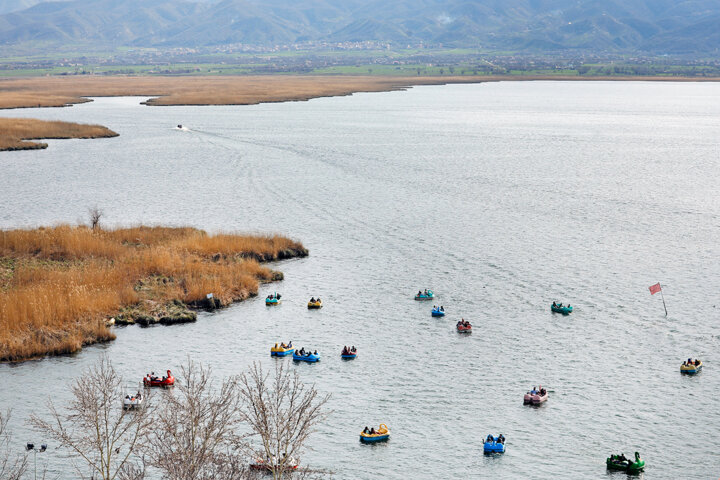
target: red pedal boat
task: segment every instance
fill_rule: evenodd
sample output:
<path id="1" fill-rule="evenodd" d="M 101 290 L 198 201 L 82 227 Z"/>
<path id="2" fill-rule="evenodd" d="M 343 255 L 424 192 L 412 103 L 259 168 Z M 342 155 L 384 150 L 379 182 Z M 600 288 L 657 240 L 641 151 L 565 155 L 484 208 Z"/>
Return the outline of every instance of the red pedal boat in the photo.
<path id="1" fill-rule="evenodd" d="M 463 321 L 461 321 L 457 323 L 457 328 L 458 332 L 465 333 L 471 333 L 472 331 L 472 326 L 469 322 Z"/>
<path id="2" fill-rule="evenodd" d="M 170 370 L 167 370 L 167 376 L 157 377 L 152 374 L 145 375 L 147 376 L 143 378 L 143 383 L 145 387 L 166 387 L 173 386 L 175 380 L 172 375 Z"/>

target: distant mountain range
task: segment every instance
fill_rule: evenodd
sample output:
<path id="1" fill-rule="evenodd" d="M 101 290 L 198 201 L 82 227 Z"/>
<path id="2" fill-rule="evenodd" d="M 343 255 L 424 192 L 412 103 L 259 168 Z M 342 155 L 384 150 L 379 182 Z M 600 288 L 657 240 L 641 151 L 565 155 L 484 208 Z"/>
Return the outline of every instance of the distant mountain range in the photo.
<path id="1" fill-rule="evenodd" d="M 480 47 L 505 51 L 538 53 L 572 49 L 596 52 L 640 52 L 718 56 L 720 52 L 720 0 L 354 0 L 81 0 L 39 3 L 35 0 L 0 0 L 0 13 L 18 5 L 30 7 L 0 15 L 0 44 L 59 45 L 194 47 L 241 43 L 255 45 L 268 45 L 314 41 L 340 42 L 381 41 L 401 46 L 420 43 L 458 47 Z"/>

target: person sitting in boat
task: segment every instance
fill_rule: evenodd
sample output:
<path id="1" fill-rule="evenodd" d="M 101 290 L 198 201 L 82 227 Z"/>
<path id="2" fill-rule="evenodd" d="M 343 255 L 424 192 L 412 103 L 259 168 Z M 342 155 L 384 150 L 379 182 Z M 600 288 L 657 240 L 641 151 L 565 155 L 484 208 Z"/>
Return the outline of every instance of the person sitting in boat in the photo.
<path id="1" fill-rule="evenodd" d="M 429 295 L 428 292 L 427 288 L 426 290 L 425 288 L 424 293 L 426 296 Z"/>
<path id="2" fill-rule="evenodd" d="M 621 455 L 617 457 L 617 460 L 623 462 L 629 462 L 629 461 L 624 454 L 625 453 L 621 453 Z"/>
<path id="3" fill-rule="evenodd" d="M 555 301 L 554 300 L 552 306 L 555 307 L 557 307 L 557 305 Z"/>
<path id="4" fill-rule="evenodd" d="M 275 343 L 274 348 L 277 349 L 278 349 L 278 345 L 279 344 Z"/>
<path id="5" fill-rule="evenodd" d="M 497 443 L 504 443 L 505 439 L 505 437 L 501 434 L 500 434 L 497 439 Z"/>
<path id="6" fill-rule="evenodd" d="M 423 291 L 419 290 L 417 295 L 420 296 L 422 296 L 422 292 Z"/>
<path id="7" fill-rule="evenodd" d="M 315 350 L 313 354 L 316 355 L 318 355 L 317 350 Z"/>
<path id="8" fill-rule="evenodd" d="M 344 346 L 341 353 L 344 355 L 347 355 L 348 353 L 347 346 Z"/>
<path id="9" fill-rule="evenodd" d="M 301 355 L 303 355 L 305 351 L 304 347 L 302 347 L 298 353 Z"/>
<path id="10" fill-rule="evenodd" d="M 699 366 L 700 364 L 700 360 L 698 359 L 696 359 L 694 363 L 695 366 Z"/>
<path id="11" fill-rule="evenodd" d="M 290 341 L 287 346 L 287 348 L 292 348 L 292 341 Z"/>
<path id="12" fill-rule="evenodd" d="M 374 429 L 374 427 L 372 427 L 369 433 L 371 435 L 375 435 L 376 433 Z"/>
<path id="13" fill-rule="evenodd" d="M 368 434 L 369 434 L 370 431 L 368 427 L 366 426 L 363 431 L 363 433 Z"/>
<path id="14" fill-rule="evenodd" d="M 440 311 L 444 311 L 444 307 L 442 306 L 440 306 Z"/>
<path id="15" fill-rule="evenodd" d="M 352 353 L 353 351 L 353 353 L 357 351 L 356 347 L 354 346 L 352 346 L 351 351 Z"/>
<path id="16" fill-rule="evenodd" d="M 311 297 L 311 298 L 310 302 L 313 303 L 315 303 L 315 301 L 314 297 Z"/>
<path id="17" fill-rule="evenodd" d="M 318 297 L 316 300 L 317 303 L 321 303 L 321 299 Z"/>
<path id="18" fill-rule="evenodd" d="M 491 435 L 493 434 L 489 434 L 486 440 L 486 443 L 491 443 L 495 441 L 493 436 Z"/>

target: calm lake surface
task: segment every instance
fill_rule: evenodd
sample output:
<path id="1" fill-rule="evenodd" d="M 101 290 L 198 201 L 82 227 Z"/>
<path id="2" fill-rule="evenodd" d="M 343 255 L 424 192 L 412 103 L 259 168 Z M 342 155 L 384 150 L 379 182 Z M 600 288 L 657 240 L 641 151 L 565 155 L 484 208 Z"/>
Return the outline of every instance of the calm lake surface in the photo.
<path id="1" fill-rule="evenodd" d="M 286 280 L 262 287 L 259 297 L 177 327 L 118 328 L 115 343 L 87 348 L 77 355 L 0 366 L 0 405 L 13 407 L 17 443 L 45 440 L 24 424 L 30 412 L 42 412 L 48 395 L 60 404 L 69 398 L 68 383 L 106 351 L 125 378 L 138 381 L 146 372 L 177 368 L 189 356 L 212 366 L 219 377 L 239 373 L 255 360 L 270 368 L 269 347 L 282 340 L 320 351 L 321 363 L 294 365 L 304 379 L 331 395 L 332 416 L 313 438 L 303 463 L 336 471 L 339 478 L 626 478 L 606 472 L 605 457 L 611 453 L 639 451 L 647 463 L 644 479 L 716 479 L 720 474 L 719 316 L 720 260 L 720 83 L 517 82 L 421 87 L 404 92 L 362 94 L 297 103 L 218 107 L 145 107 L 139 98 L 107 98 L 65 109 L 32 109 L 3 112 L 3 116 L 32 117 L 104 124 L 121 134 L 115 139 L 51 141 L 47 151 L 0 153 L 0 228 L 83 220 L 90 205 L 103 208 L 107 225 L 152 224 L 190 225 L 213 231 L 279 232 L 301 240 L 310 251 L 309 258 L 277 263 Z M 358 444 L 358 434 L 365 425 L 388 424 L 392 440 L 376 447 Z M 412 300 L 419 288 L 434 288 L 448 315 L 443 319 L 430 318 L 431 304 Z M 484 457 L 481 440 L 489 433 L 503 433 L 508 440 L 505 456 Z M 539 383 L 551 390 L 549 402 L 539 408 L 523 407 L 522 394 Z M 76 477 L 55 449 L 43 455 L 59 478 Z M 694 377 L 680 376 L 679 365 L 689 356 L 702 358 L 706 370 Z M 570 317 L 550 313 L 551 301 L 571 302 L 576 309 Z M 338 355 L 343 344 L 355 344 L 360 352 L 356 360 L 344 363 Z M 262 298 L 275 289 L 283 294 L 283 305 L 269 309 Z M 458 335 L 454 323 L 462 317 L 474 323 L 472 335 Z M 666 318 L 660 295 L 650 296 L 648 286 L 661 281 L 669 314 Z M 326 304 L 320 312 L 305 309 L 311 295 L 320 295 Z"/>

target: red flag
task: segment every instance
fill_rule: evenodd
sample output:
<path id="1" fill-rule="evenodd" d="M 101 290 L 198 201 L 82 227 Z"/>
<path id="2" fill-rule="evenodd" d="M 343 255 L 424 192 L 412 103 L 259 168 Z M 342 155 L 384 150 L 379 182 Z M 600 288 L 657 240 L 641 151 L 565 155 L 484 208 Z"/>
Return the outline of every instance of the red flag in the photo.
<path id="1" fill-rule="evenodd" d="M 661 287 L 660 283 L 658 283 L 656 284 L 649 287 L 649 288 L 651 295 L 653 295 L 661 291 Z"/>

